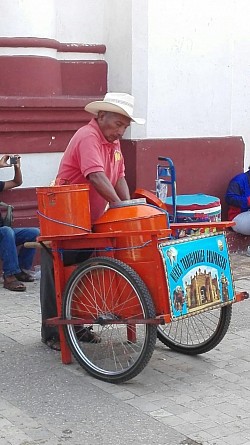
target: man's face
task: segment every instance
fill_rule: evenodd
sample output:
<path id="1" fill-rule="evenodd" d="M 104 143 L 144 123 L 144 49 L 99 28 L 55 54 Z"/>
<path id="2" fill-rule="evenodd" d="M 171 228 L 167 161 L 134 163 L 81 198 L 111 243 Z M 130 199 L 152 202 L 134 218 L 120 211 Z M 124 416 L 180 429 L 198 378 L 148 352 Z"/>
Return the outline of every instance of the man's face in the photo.
<path id="1" fill-rule="evenodd" d="M 116 139 L 121 139 L 127 127 L 130 125 L 131 119 L 121 114 L 101 111 L 98 114 L 98 123 L 101 130 L 104 136 L 109 142 L 113 143 Z"/>

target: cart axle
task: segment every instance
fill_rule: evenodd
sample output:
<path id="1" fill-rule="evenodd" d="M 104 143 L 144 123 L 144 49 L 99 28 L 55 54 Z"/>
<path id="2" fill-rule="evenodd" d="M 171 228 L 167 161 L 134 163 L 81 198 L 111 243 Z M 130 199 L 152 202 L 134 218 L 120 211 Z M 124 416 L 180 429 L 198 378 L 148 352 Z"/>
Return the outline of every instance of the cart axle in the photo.
<path id="1" fill-rule="evenodd" d="M 70 325 L 78 325 L 76 326 L 87 324 L 98 324 L 102 326 L 112 324 L 125 324 L 129 325 L 142 324 L 150 324 L 154 325 L 165 324 L 164 318 L 162 316 L 160 317 L 145 319 L 134 319 L 136 318 L 127 319 L 109 318 L 99 317 L 96 319 L 78 318 L 80 319 L 63 319 L 59 317 L 56 317 L 45 320 L 44 323 L 47 326 Z"/>

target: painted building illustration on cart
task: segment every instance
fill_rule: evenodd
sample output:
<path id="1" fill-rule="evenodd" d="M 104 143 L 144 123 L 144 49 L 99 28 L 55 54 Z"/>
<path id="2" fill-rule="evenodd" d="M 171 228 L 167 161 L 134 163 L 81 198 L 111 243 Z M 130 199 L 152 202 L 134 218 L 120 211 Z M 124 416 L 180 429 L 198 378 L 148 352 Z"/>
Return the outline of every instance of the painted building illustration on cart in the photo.
<path id="1" fill-rule="evenodd" d="M 187 304 L 190 309 L 200 306 L 220 301 L 220 290 L 218 277 L 216 273 L 216 270 L 214 276 L 211 271 L 207 272 L 206 267 L 203 271 L 200 267 L 191 278 L 191 283 L 186 282 L 185 285 L 186 296 L 187 300 Z M 222 273 L 220 278 L 220 282 L 222 286 L 222 293 L 223 301 L 228 301 L 229 297 L 228 290 L 228 280 L 224 274 Z"/>
<path id="2" fill-rule="evenodd" d="M 234 296 L 234 292 L 229 259 L 227 247 L 224 235 L 200 237 L 194 239 L 192 236 L 189 240 L 173 245 L 162 245 L 160 249 L 165 266 L 171 306 L 171 310 L 173 318 L 183 316 L 205 310 L 218 305 L 225 304 L 233 300 Z"/>

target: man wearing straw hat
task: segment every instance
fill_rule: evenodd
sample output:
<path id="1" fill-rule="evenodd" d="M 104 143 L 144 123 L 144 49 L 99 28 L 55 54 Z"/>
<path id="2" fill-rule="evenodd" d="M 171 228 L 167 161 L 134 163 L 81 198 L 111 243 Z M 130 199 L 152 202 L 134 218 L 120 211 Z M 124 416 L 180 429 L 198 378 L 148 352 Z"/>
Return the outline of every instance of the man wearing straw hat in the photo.
<path id="1" fill-rule="evenodd" d="M 102 101 L 95 101 L 88 104 L 84 109 L 95 116 L 86 126 L 80 128 L 71 139 L 62 158 L 56 179 L 56 185 L 89 183 L 90 189 L 90 210 L 92 223 L 102 215 L 108 204 L 130 199 L 129 189 L 125 177 L 125 167 L 120 145 L 120 140 L 130 123 L 144 124 L 146 120 L 134 117 L 134 97 L 125 93 L 107 93 Z M 43 320 L 57 316 L 55 298 L 52 260 L 48 252 L 42 249 L 41 262 L 41 290 L 40 294 L 42 315 Z M 57 328 L 42 326 L 42 341 L 53 349 L 59 350 L 60 347 Z M 64 252 L 64 264 L 71 264 L 84 261 L 89 257 L 89 253 L 80 253 L 76 255 L 70 252 Z M 98 341 L 94 333 L 85 329 L 80 341 Z"/>

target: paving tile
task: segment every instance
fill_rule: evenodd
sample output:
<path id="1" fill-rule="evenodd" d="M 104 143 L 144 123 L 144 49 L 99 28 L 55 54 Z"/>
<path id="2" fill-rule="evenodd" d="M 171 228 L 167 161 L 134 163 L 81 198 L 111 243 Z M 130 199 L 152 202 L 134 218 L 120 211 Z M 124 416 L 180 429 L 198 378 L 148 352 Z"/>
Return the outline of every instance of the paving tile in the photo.
<path id="1" fill-rule="evenodd" d="M 140 409 L 143 412 L 153 412 L 158 410 L 158 405 L 152 402 L 147 402 L 146 401 L 139 397 L 135 397 L 137 398 L 127 400 L 127 403 L 130 405 Z"/>
<path id="2" fill-rule="evenodd" d="M 127 400 L 129 400 L 135 398 L 135 395 L 129 391 L 124 390 L 124 391 L 119 392 L 114 394 L 114 397 L 118 398 L 118 399 L 126 401 Z"/>
<path id="3" fill-rule="evenodd" d="M 174 415 L 173 414 L 163 409 L 161 409 L 154 411 L 150 412 L 150 415 L 155 418 L 157 419 L 161 419 L 167 417 Z"/>
<path id="4" fill-rule="evenodd" d="M 223 438 L 223 440 L 225 440 L 228 445 L 242 445 L 246 443 L 247 439 L 243 433 L 237 432 L 239 433 L 231 434 L 233 435 L 228 435 Z"/>

